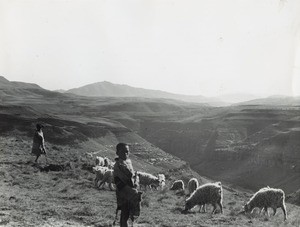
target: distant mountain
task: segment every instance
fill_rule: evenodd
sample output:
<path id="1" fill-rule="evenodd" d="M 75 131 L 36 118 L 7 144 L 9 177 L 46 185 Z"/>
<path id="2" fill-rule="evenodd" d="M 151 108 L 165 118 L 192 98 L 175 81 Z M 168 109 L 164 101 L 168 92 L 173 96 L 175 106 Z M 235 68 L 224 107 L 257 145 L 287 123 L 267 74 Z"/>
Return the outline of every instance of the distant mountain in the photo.
<path id="1" fill-rule="evenodd" d="M 133 87 L 126 85 L 115 84 L 105 81 L 99 82 L 72 89 L 66 91 L 66 93 L 71 93 L 83 96 L 87 96 L 118 97 L 134 97 L 155 98 L 174 99 L 189 102 L 202 103 L 206 103 L 215 106 L 223 106 L 228 104 L 221 101 L 216 98 L 210 98 L 198 95 L 199 96 L 193 96 L 178 94 L 171 93 L 158 90 L 155 90 L 140 88 Z"/>
<path id="2" fill-rule="evenodd" d="M 299 106 L 300 104 L 300 96 L 295 97 L 287 96 L 282 96 L 276 95 L 278 96 L 270 96 L 266 98 L 259 99 L 255 99 L 253 100 L 240 103 L 238 104 L 241 105 L 263 105 L 282 106 Z"/>
<path id="3" fill-rule="evenodd" d="M 0 89 L 4 89 L 3 88 L 7 89 L 11 88 L 28 89 L 33 88 L 42 89 L 41 87 L 36 84 L 30 83 L 19 82 L 11 81 L 8 80 L 2 76 L 0 76 Z"/>
<path id="4" fill-rule="evenodd" d="M 65 93 L 66 93 L 66 90 L 62 89 L 57 89 L 59 90 L 53 90 L 54 92 Z"/>
<path id="5" fill-rule="evenodd" d="M 258 99 L 263 98 L 260 96 L 251 94 L 241 93 L 232 93 L 234 94 L 229 94 L 218 96 L 216 98 L 221 101 L 225 103 L 230 103 L 232 104 L 237 103 L 244 102 L 256 99 Z"/>
<path id="6" fill-rule="evenodd" d="M 21 103 L 24 98 L 38 99 L 45 98 L 43 99 L 64 97 L 68 95 L 69 94 L 63 94 L 56 92 L 50 91 L 43 88 L 38 85 L 33 83 L 29 83 L 12 81 L 7 80 L 4 76 L 0 76 L 0 101 L 3 100 L 14 100 L 15 103 L 17 98 Z"/>

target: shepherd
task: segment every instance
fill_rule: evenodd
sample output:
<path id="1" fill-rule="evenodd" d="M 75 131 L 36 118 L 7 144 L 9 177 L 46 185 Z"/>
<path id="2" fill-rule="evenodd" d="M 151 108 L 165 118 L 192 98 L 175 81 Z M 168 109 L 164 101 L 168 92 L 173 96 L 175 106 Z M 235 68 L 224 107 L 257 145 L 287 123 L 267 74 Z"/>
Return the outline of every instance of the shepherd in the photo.
<path id="1" fill-rule="evenodd" d="M 115 160 L 114 171 L 113 173 L 116 186 L 117 208 L 117 212 L 119 208 L 121 210 L 120 227 L 126 227 L 128 226 L 127 222 L 130 216 L 132 221 L 134 221 L 134 217 L 139 217 L 140 213 L 141 192 L 136 189 L 137 185 L 135 183 L 134 177 L 135 173 L 133 169 L 131 161 L 129 158 L 129 146 L 124 143 L 119 143 L 116 147 L 116 153 L 118 157 Z"/>
<path id="2" fill-rule="evenodd" d="M 36 156 L 35 162 L 36 164 L 38 160 L 41 155 L 44 154 L 46 158 L 46 151 L 44 141 L 44 137 L 42 129 L 44 127 L 43 125 L 38 123 L 37 125 L 36 123 L 36 130 L 33 139 L 32 151 L 31 153 Z M 47 157 L 46 160 L 47 162 Z"/>

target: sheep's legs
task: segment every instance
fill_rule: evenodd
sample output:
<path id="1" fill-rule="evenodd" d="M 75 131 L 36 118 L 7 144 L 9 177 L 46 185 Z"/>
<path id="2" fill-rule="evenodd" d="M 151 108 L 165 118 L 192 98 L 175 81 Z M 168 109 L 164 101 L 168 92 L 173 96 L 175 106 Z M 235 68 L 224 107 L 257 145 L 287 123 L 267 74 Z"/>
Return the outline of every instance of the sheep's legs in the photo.
<path id="1" fill-rule="evenodd" d="M 199 211 L 200 214 L 202 209 L 203 213 L 206 213 L 206 205 L 204 204 L 202 205 L 198 205 L 200 206 Z"/>
<path id="2" fill-rule="evenodd" d="M 270 216 L 268 211 L 268 207 L 264 207 L 265 212 L 269 218 L 269 216 Z"/>
<path id="3" fill-rule="evenodd" d="M 213 209 L 212 214 L 215 214 L 217 206 L 215 205 L 217 204 L 213 204 Z"/>
<path id="4" fill-rule="evenodd" d="M 220 206 L 221 213 L 223 213 L 223 207 L 221 203 L 222 202 L 218 202 L 219 208 Z"/>
<path id="5" fill-rule="evenodd" d="M 96 177 L 94 181 L 95 185 L 95 187 L 99 188 L 98 187 L 98 178 Z"/>
<path id="6" fill-rule="evenodd" d="M 202 205 L 199 205 L 199 213 L 201 213 L 202 207 Z"/>
<path id="7" fill-rule="evenodd" d="M 102 185 L 102 189 L 103 188 L 106 182 L 104 180 L 102 181 L 101 182 L 98 187 L 101 188 Z"/>
<path id="8" fill-rule="evenodd" d="M 275 216 L 276 212 L 277 209 L 275 208 L 273 208 L 273 216 Z"/>
<path id="9" fill-rule="evenodd" d="M 284 216 L 284 220 L 287 220 L 287 214 L 285 205 L 283 204 L 281 207 L 282 211 L 283 209 Z"/>
<path id="10" fill-rule="evenodd" d="M 109 186 L 110 190 L 113 190 L 111 191 L 115 190 L 112 184 L 113 183 L 109 183 Z"/>
<path id="11" fill-rule="evenodd" d="M 265 209 L 264 208 L 260 209 L 259 215 L 260 213 L 261 215 L 261 212 Z"/>

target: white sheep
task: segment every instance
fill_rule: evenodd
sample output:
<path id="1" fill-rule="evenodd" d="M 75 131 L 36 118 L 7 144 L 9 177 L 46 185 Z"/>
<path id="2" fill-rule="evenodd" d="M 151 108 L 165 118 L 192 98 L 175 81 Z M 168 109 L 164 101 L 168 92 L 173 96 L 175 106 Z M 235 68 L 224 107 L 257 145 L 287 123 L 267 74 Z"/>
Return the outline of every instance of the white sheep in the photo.
<path id="1" fill-rule="evenodd" d="M 143 172 L 138 171 L 137 174 L 139 178 L 140 190 L 143 184 L 144 187 L 146 191 L 147 187 L 148 186 L 151 190 L 153 186 L 154 187 L 156 188 L 159 187 L 160 183 L 159 178 L 151 174 Z"/>
<path id="2" fill-rule="evenodd" d="M 214 207 L 213 208 L 212 214 L 214 214 L 218 204 L 219 206 L 222 214 L 223 212 L 223 204 L 222 206 L 223 192 L 221 182 L 218 182 L 214 183 L 208 183 L 201 186 L 196 189 L 190 196 L 186 201 L 185 207 L 185 211 L 187 211 L 191 209 L 196 205 L 200 205 L 200 209 L 199 212 L 201 211 L 201 207 L 206 205 L 204 204 L 210 204 Z"/>
<path id="3" fill-rule="evenodd" d="M 103 174 L 103 178 L 102 176 L 101 181 L 98 187 L 101 188 L 102 185 L 103 187 L 106 182 L 109 186 L 110 190 L 115 190 L 115 189 L 113 185 L 114 184 L 116 183 L 114 181 L 113 170 L 106 167 L 101 167 L 102 171 L 101 174 Z M 138 187 L 139 183 L 139 177 L 136 172 L 132 177 L 135 187 Z M 100 168 L 99 166 L 98 168 Z M 104 169 L 104 173 L 103 171 Z M 100 173 L 99 174 L 100 176 Z"/>
<path id="4" fill-rule="evenodd" d="M 104 163 L 104 158 L 100 156 L 97 156 L 95 162 L 96 166 L 104 166 L 105 162 Z"/>
<path id="5" fill-rule="evenodd" d="M 104 165 L 102 165 L 111 169 L 114 167 L 115 162 L 111 161 L 109 158 L 105 157 L 104 158 Z"/>
<path id="6" fill-rule="evenodd" d="M 165 175 L 163 174 L 158 174 L 158 178 L 160 183 L 161 191 L 165 186 L 165 181 L 166 183 Z"/>
<path id="7" fill-rule="evenodd" d="M 105 172 L 109 169 L 106 167 L 100 166 L 97 166 L 93 167 L 93 170 L 95 173 L 96 174 L 94 182 L 96 187 L 98 187 L 98 182 L 103 179 Z"/>
<path id="8" fill-rule="evenodd" d="M 99 188 L 106 183 L 108 183 L 110 190 L 114 190 L 113 183 L 114 183 L 113 170 L 111 169 L 107 169 L 104 173 L 103 177 L 99 185 Z"/>
<path id="9" fill-rule="evenodd" d="M 188 189 L 189 195 L 191 194 L 198 188 L 199 184 L 198 180 L 195 178 L 191 178 L 188 182 Z"/>
<path id="10" fill-rule="evenodd" d="M 255 193 L 246 204 L 244 207 L 245 212 L 253 212 L 254 208 L 260 208 L 261 212 L 263 208 L 269 217 L 268 209 L 270 206 L 273 210 L 273 215 L 277 214 L 276 213 L 277 208 L 281 208 L 283 210 L 284 216 L 284 220 L 288 219 L 287 218 L 287 215 L 285 203 L 285 194 L 283 190 L 281 189 L 277 189 L 268 187 L 264 187 Z"/>
<path id="11" fill-rule="evenodd" d="M 184 182 L 181 180 L 176 180 L 172 185 L 170 189 L 171 190 L 184 190 L 185 189 Z"/>

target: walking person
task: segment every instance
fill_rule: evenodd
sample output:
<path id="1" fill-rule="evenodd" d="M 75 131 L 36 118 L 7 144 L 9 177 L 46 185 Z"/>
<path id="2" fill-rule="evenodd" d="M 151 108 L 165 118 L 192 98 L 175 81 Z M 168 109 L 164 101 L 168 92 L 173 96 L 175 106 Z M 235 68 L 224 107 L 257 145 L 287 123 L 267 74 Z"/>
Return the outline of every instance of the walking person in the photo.
<path id="1" fill-rule="evenodd" d="M 36 156 L 35 163 L 37 163 L 39 158 L 42 154 L 44 154 L 46 158 L 46 151 L 44 142 L 44 138 L 43 131 L 42 132 L 43 125 L 38 123 L 37 125 L 36 123 L 36 130 L 33 138 L 33 142 L 32 149 L 31 153 Z M 47 162 L 47 157 L 46 160 Z"/>

